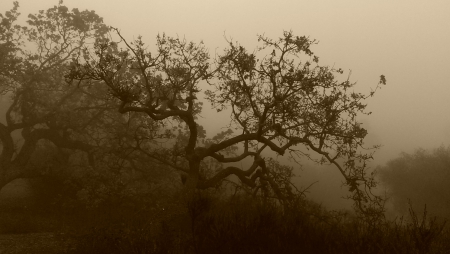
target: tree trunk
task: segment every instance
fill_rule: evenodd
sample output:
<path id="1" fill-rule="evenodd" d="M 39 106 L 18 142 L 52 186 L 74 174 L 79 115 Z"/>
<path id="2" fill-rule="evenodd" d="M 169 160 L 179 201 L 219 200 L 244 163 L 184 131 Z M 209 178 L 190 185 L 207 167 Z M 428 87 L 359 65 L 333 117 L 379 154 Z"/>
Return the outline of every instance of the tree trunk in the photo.
<path id="1" fill-rule="evenodd" d="M 187 180 L 184 186 L 184 189 L 189 192 L 195 190 L 197 187 L 199 183 L 199 178 L 200 178 L 199 174 L 200 168 L 200 161 L 198 161 L 194 160 L 189 162 L 190 171 L 188 175 L 187 176 Z"/>

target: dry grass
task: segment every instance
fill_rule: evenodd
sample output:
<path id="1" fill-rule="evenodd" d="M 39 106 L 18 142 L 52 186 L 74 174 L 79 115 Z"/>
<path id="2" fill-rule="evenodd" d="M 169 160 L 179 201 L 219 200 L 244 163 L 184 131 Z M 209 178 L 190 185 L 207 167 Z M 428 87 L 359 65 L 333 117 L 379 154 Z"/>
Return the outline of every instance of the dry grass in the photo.
<path id="1" fill-rule="evenodd" d="M 300 199 L 289 211 L 283 211 L 274 204 L 242 196 L 226 199 L 221 199 L 208 195 L 200 195 L 186 205 L 168 202 L 158 206 L 143 206 L 139 209 L 116 206 L 112 207 L 102 207 L 92 210 L 83 209 L 59 210 L 44 209 L 37 207 L 0 207 L 0 228 L 3 233 L 0 237 L 1 253 L 191 253 L 356 253 L 409 253 L 450 253 L 450 233 L 443 224 L 428 216 L 425 210 L 419 213 L 411 210 L 408 218 L 391 221 L 382 219 L 374 221 L 365 220 L 348 212 L 337 212 L 327 211 L 315 203 Z"/>

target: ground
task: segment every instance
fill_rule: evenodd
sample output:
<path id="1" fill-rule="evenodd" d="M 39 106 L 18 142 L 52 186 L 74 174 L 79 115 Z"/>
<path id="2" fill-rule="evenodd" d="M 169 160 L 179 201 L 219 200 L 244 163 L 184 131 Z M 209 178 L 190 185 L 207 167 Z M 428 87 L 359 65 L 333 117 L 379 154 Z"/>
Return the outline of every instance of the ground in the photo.
<path id="1" fill-rule="evenodd" d="M 0 254 L 6 254 L 13 253 L 22 254 L 45 253 L 47 254 L 68 252 L 69 244 L 67 241 L 62 241 L 62 236 L 49 232 L 42 232 L 36 233 L 32 231 L 39 227 L 48 228 L 49 220 L 42 216 L 34 213 L 35 211 L 27 211 L 27 207 L 30 207 L 35 201 L 27 181 L 22 179 L 18 179 L 4 187 L 0 193 Z M 43 226 L 40 224 L 47 224 L 47 226 Z"/>
<path id="2" fill-rule="evenodd" d="M 30 253 L 28 254 L 46 253 L 50 254 L 55 253 L 66 253 L 70 247 L 70 243 L 66 241 L 61 241 L 59 236 L 52 233 L 30 233 L 26 234 L 0 234 L 0 254 L 19 254 Z"/>

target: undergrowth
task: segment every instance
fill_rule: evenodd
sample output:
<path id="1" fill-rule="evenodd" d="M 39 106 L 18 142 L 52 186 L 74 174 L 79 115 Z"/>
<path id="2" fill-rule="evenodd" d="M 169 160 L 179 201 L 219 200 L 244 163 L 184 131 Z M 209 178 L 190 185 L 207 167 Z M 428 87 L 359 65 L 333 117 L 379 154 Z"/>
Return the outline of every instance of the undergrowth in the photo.
<path id="1" fill-rule="evenodd" d="M 314 202 L 303 199 L 299 199 L 287 208 L 283 208 L 271 201 L 240 195 L 224 198 L 204 192 L 196 195 L 186 203 L 177 200 L 154 203 L 150 202 L 124 206 L 115 203 L 94 208 L 74 208 L 37 212 L 35 206 L 24 209 L 9 210 L 5 209 L 0 210 L 0 233 L 29 233 L 54 230 L 60 233 L 61 241 L 72 240 L 71 253 L 218 253 L 380 253 L 420 254 L 425 253 L 450 253 L 450 233 L 443 223 L 429 217 L 426 208 L 419 212 L 410 209 L 409 216 L 391 221 L 383 218 L 369 220 L 348 211 L 329 211 Z M 53 221 L 45 213 L 52 215 Z"/>
<path id="2" fill-rule="evenodd" d="M 103 217 L 103 221 L 77 231 L 77 244 L 74 249 L 74 253 L 276 253 L 401 253 L 409 254 L 420 253 L 450 253 L 449 231 L 445 229 L 445 225 L 427 216 L 426 207 L 421 217 L 411 209 L 409 218 L 401 218 L 391 221 L 381 218 L 377 220 L 366 220 L 350 212 L 328 211 L 313 202 L 301 199 L 291 205 L 289 209 L 284 210 L 275 203 L 244 196 L 238 196 L 226 198 L 219 198 L 206 194 L 199 194 L 183 205 L 175 205 L 168 203 L 162 206 L 137 211 L 116 210 L 122 214 L 114 219 Z"/>

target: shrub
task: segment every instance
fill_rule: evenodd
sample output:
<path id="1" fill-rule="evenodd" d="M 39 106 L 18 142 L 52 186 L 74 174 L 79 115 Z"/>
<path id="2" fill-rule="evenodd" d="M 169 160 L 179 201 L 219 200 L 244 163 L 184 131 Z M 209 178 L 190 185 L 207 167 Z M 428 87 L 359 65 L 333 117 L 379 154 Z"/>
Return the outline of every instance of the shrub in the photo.
<path id="1" fill-rule="evenodd" d="M 98 216 L 95 223 L 78 231 L 75 253 L 225 253 L 378 253 L 446 253 L 450 246 L 448 239 L 449 233 L 442 224 L 433 219 L 428 218 L 426 212 L 420 219 L 411 208 L 410 219 L 390 221 L 382 218 L 376 220 L 366 220 L 349 211 L 328 211 L 313 202 L 300 198 L 292 202 L 288 208 L 280 206 L 275 202 L 245 195 L 236 195 L 232 197 L 219 197 L 213 193 L 198 192 L 187 203 L 174 199 L 140 212 L 118 209 L 106 216 L 104 212 L 98 211 L 103 216 Z"/>
<path id="2" fill-rule="evenodd" d="M 441 218 L 450 218 L 450 190 L 449 186 L 450 178 L 450 147 L 441 147 L 432 151 L 420 149 L 411 154 L 403 153 L 400 157 L 388 162 L 386 166 L 378 168 L 379 175 L 382 182 L 387 188 L 394 206 L 395 210 L 402 214 L 408 213 L 408 200 L 412 200 L 415 210 L 421 209 L 426 204 L 429 212 Z"/>

